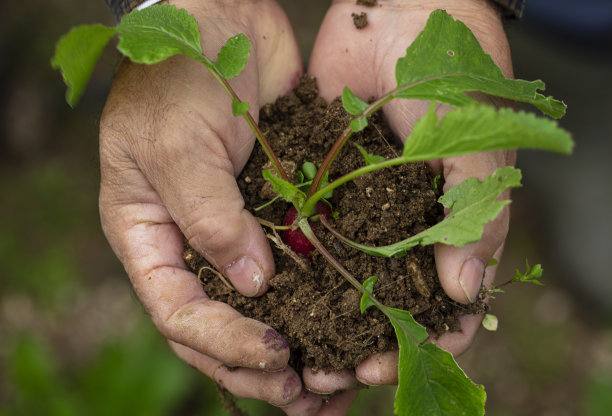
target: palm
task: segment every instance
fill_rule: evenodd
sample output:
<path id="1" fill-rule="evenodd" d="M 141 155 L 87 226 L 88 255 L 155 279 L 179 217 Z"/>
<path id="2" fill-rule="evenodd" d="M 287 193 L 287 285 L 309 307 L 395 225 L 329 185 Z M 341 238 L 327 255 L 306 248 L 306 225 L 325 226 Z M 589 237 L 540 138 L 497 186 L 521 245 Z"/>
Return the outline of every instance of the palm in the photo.
<path id="1" fill-rule="evenodd" d="M 369 24 L 361 30 L 356 29 L 350 15 L 357 11 L 354 2 L 337 1 L 329 10 L 319 32 L 310 60 L 309 73 L 315 76 L 322 96 L 329 101 L 340 94 L 343 87 L 348 86 L 355 94 L 363 99 L 380 96 L 395 87 L 395 64 L 423 28 L 430 12 L 436 8 L 434 4 L 427 10 L 420 5 L 412 5 L 408 2 L 365 9 Z M 467 302 L 481 283 L 484 267 L 491 258 L 500 256 L 507 231 L 508 215 L 507 209 L 499 218 L 487 225 L 481 242 L 460 248 L 440 245 L 436 247 L 436 263 L 442 285 L 451 298 L 460 302 Z M 514 152 L 491 152 L 484 154 L 463 156 L 428 162 L 433 172 L 444 172 L 446 188 L 456 185 L 468 177 L 473 176 L 483 179 L 498 167 L 514 163 Z M 457 14 L 445 7 L 452 14 L 466 23 L 507 76 L 511 76 L 511 70 L 508 46 L 499 20 L 495 14 L 487 15 L 487 9 L 471 10 L 458 9 Z M 389 124 L 397 135 L 403 139 L 409 134 L 414 124 L 427 110 L 428 103 L 414 100 L 394 100 L 382 109 Z M 444 335 L 435 342 L 456 355 L 468 348 L 479 325 L 481 317 L 467 316 L 462 318 L 462 332 Z M 383 384 L 394 380 L 396 372 L 380 367 L 381 358 L 365 361 L 357 370 L 358 377 L 369 384 Z M 386 353 L 381 361 L 389 366 L 397 364 L 397 355 Z M 494 276 L 494 267 L 486 269 L 484 283 L 490 283 Z M 465 271 L 467 283 L 458 282 L 462 267 Z M 443 113 L 447 108 L 439 107 L 439 112 Z M 479 260 L 467 263 L 472 257 Z"/>

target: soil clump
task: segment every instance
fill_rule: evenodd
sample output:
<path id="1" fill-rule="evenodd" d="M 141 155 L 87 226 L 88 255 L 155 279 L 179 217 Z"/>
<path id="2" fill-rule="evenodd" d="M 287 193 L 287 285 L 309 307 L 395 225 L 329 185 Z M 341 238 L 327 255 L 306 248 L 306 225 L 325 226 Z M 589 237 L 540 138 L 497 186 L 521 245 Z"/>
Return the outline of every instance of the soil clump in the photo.
<path id="1" fill-rule="evenodd" d="M 228 287 L 213 273 L 204 268 L 210 265 L 194 250 L 186 245 L 184 256 L 187 264 L 199 277 L 207 294 L 212 298 L 226 303 L 247 316 L 265 323 L 283 335 L 291 349 L 291 365 L 299 371 L 305 366 L 318 370 L 338 370 L 354 367 L 373 353 L 396 349 L 397 344 L 392 326 L 381 312 L 371 306 L 362 316 L 359 309 L 360 293 L 332 268 L 318 252 L 314 252 L 307 271 L 271 242 L 276 266 L 276 275 L 270 280 L 270 290 L 259 298 L 247 298 Z M 443 211 L 432 185 L 432 176 L 425 163 L 412 163 L 378 171 L 361 177 L 336 189 L 330 201 L 338 216 L 330 219 L 334 228 L 350 239 L 366 245 L 377 246 L 391 244 L 423 231 L 443 218 Z M 484 312 L 487 306 L 480 302 L 470 305 L 459 304 L 449 298 L 439 284 L 434 261 L 433 246 L 412 248 L 403 258 L 384 258 L 370 256 L 344 245 L 321 226 L 315 232 L 331 253 L 361 282 L 373 275 L 380 277 L 374 288 L 374 296 L 385 305 L 410 311 L 418 322 L 435 334 L 460 330 L 458 316 Z M 293 92 L 260 109 L 259 124 L 282 163 L 299 168 L 306 161 L 320 163 L 334 141 L 351 121 L 338 98 L 328 105 L 318 94 L 314 79 L 304 75 Z M 351 137 L 331 166 L 330 180 L 364 165 L 364 158 L 353 143 L 358 143 L 370 153 L 388 158 L 396 156 L 401 151 L 392 132 L 384 123 L 379 112 L 372 117 L 367 128 Z M 253 210 L 270 201 L 262 174 L 262 167 L 269 162 L 257 143 L 250 160 L 237 180 L 247 208 L 256 216 L 280 226 L 290 205 L 280 199 L 258 211 Z M 275 239 L 273 231 L 265 226 L 263 230 Z"/>

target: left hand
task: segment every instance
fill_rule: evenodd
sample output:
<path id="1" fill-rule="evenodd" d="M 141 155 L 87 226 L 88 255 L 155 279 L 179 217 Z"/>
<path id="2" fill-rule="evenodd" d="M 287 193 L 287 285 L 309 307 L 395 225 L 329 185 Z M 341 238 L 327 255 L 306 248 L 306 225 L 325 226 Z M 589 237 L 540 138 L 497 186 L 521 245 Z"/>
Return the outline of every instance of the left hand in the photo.
<path id="1" fill-rule="evenodd" d="M 506 77 L 511 78 L 512 72 L 509 48 L 498 11 L 486 0 L 459 0 L 423 2 L 416 0 L 403 0 L 391 2 L 380 2 L 379 6 L 368 8 L 356 6 L 354 0 L 335 0 L 327 13 L 318 35 L 311 57 L 308 72 L 317 78 L 320 94 L 328 101 L 341 94 L 343 87 L 347 86 L 360 98 L 378 97 L 395 87 L 395 64 L 423 28 L 431 12 L 437 9 L 444 9 L 456 19 L 463 21 L 472 31 L 483 47 L 501 69 Z M 508 230 L 509 212 L 506 207 L 495 220 L 486 225 L 481 241 L 462 247 L 456 247 L 437 244 L 435 248 L 436 265 L 441 285 L 449 296 L 457 302 L 468 303 L 476 299 L 482 284 L 490 284 L 494 279 L 495 267 L 486 267 L 492 258 L 499 259 Z M 472 176 L 482 180 L 499 167 L 515 164 L 515 153 L 500 151 L 474 154 L 427 162 L 434 173 L 442 172 L 445 179 L 445 191 Z M 398 355 L 396 351 L 374 355 L 356 367 L 356 378 L 367 385 L 396 384 Z M 427 110 L 428 102 L 412 100 L 393 100 L 382 109 L 391 127 L 404 141 L 415 123 Z M 469 348 L 483 316 L 461 316 L 462 332 L 446 333 L 433 341 L 456 356 Z M 362 11 L 367 13 L 368 25 L 359 30 L 354 27 L 351 14 Z M 449 110 L 441 105 L 439 113 Z"/>

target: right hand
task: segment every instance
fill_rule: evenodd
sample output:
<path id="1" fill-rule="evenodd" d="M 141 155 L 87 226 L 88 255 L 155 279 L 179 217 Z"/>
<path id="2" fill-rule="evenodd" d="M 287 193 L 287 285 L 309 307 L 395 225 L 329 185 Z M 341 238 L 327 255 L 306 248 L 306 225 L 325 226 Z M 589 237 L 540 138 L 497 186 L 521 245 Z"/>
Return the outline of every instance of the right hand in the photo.
<path id="1" fill-rule="evenodd" d="M 156 65 L 144 66 L 124 60 L 119 67 L 100 122 L 101 187 L 99 204 L 103 229 L 113 249 L 123 264 L 139 299 L 157 327 L 180 357 L 237 396 L 260 399 L 278 406 L 285 406 L 288 414 L 314 414 L 321 406 L 321 397 L 302 390 L 300 378 L 287 364 L 289 353 L 287 344 L 277 332 L 262 323 L 244 317 L 227 305 L 208 298 L 194 274 L 187 270 L 182 258 L 183 237 L 213 265 L 230 279 L 236 289 L 247 296 L 263 295 L 274 272 L 273 258 L 266 237 L 254 217 L 246 210 L 235 180 L 249 157 L 254 144 L 254 137 L 245 121 L 232 115 L 230 99 L 203 65 L 183 56 L 176 56 Z M 300 55 L 290 26 L 282 10 L 273 1 L 239 2 L 203 0 L 176 0 L 169 3 L 188 10 L 199 22 L 205 55 L 213 58 L 229 37 L 243 32 L 252 42 L 251 55 L 244 72 L 230 82 L 241 99 L 249 102 L 252 114 L 256 119 L 260 105 L 288 92 L 294 85 L 302 71 Z"/>

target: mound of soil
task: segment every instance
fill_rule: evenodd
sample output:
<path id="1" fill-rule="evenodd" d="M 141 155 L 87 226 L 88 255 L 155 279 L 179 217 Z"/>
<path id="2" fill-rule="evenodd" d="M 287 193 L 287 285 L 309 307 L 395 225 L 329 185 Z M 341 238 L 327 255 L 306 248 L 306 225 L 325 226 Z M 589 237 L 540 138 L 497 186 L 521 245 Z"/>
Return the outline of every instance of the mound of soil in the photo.
<path id="1" fill-rule="evenodd" d="M 311 261 L 304 259 L 308 271 L 272 242 L 277 274 L 270 281 L 270 291 L 258 298 L 247 298 L 232 290 L 213 273 L 207 272 L 207 261 L 188 245 L 183 256 L 190 268 L 199 276 L 206 292 L 211 298 L 227 303 L 246 316 L 266 323 L 284 336 L 292 351 L 290 364 L 298 370 L 306 366 L 319 370 L 338 370 L 354 367 L 373 353 L 398 348 L 393 329 L 384 315 L 373 307 L 362 315 L 359 308 L 360 294 L 315 251 Z M 412 163 L 368 174 L 336 189 L 330 201 L 339 215 L 329 220 L 340 233 L 357 242 L 375 246 L 393 243 L 420 232 L 439 221 L 444 214 L 432 185 L 432 177 L 424 163 Z M 409 310 L 417 321 L 436 334 L 460 330 L 458 316 L 483 312 L 486 306 L 481 303 L 466 305 L 455 303 L 445 294 L 438 281 L 432 247 L 415 247 L 404 258 L 390 259 L 370 256 L 343 244 L 319 226 L 316 232 L 329 251 L 361 282 L 373 275 L 380 277 L 374 288 L 374 296 L 385 305 Z M 304 76 L 293 92 L 260 110 L 260 126 L 288 171 L 306 161 L 320 164 L 331 145 L 351 120 L 338 98 L 329 104 L 318 96 L 314 79 Z M 353 143 L 358 143 L 371 153 L 389 158 L 401 151 L 393 134 L 379 116 L 374 116 L 366 130 L 352 136 L 332 166 L 330 172 L 331 179 L 364 165 L 363 157 Z M 261 148 L 257 145 L 238 182 L 247 206 L 257 216 L 280 226 L 290 205 L 279 200 L 256 212 L 253 210 L 270 201 L 271 195 L 260 171 L 269 162 Z M 275 238 L 272 229 L 265 228 L 271 238 Z"/>

